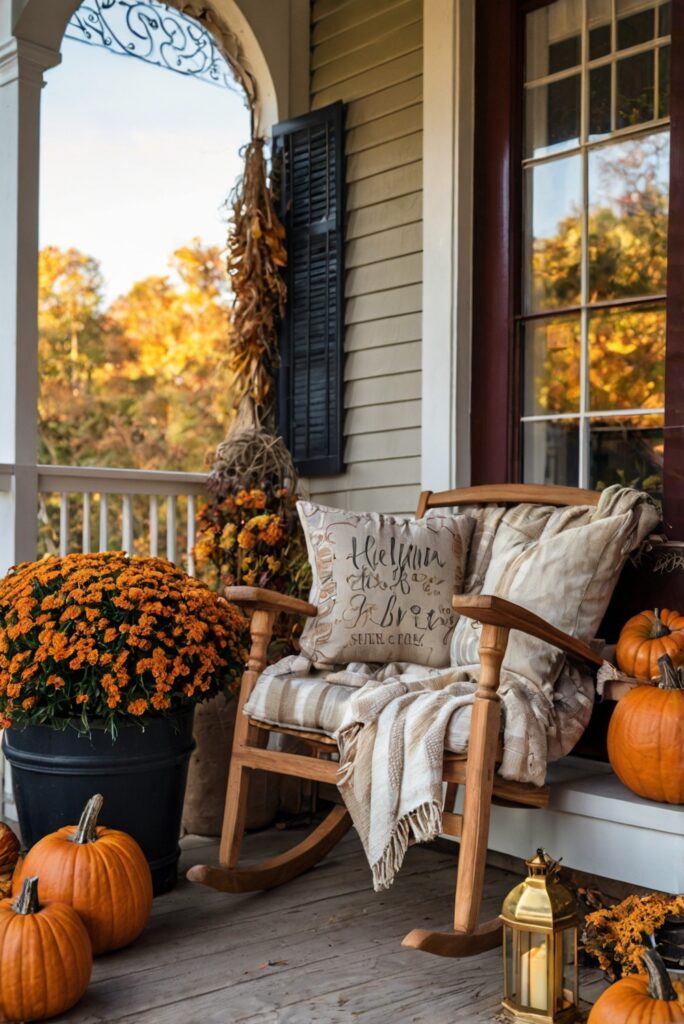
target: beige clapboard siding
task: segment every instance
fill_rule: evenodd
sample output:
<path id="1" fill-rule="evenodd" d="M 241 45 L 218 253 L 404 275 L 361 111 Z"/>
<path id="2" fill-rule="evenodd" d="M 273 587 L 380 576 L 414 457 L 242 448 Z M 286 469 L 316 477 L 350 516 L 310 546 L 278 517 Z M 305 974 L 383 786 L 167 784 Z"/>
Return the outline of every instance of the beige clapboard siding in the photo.
<path id="1" fill-rule="evenodd" d="M 409 485 L 400 485 L 353 490 L 333 489 L 310 494 L 313 499 L 323 504 L 355 511 L 375 511 L 388 514 L 412 516 L 415 512 L 418 501 L 419 487 Z M 331 478 L 335 488 L 339 486 L 333 482 L 338 478 Z M 320 484 L 325 483 L 325 478 L 321 478 Z"/>
<path id="2" fill-rule="evenodd" d="M 403 316 L 391 316 L 378 320 L 349 325 L 346 330 L 345 347 L 347 353 L 398 344 L 409 341 L 421 341 L 421 318 L 420 313 L 410 313 Z"/>
<path id="3" fill-rule="evenodd" d="M 422 131 L 422 104 L 416 103 L 409 107 L 391 114 L 387 114 L 372 121 L 351 129 L 347 125 L 346 144 L 347 156 L 365 151 L 385 142 L 393 141 L 418 131 Z"/>
<path id="4" fill-rule="evenodd" d="M 417 49 L 355 76 L 343 80 L 316 93 L 312 99 L 312 110 L 330 104 L 344 95 L 346 102 L 352 102 L 422 74 L 422 51 Z"/>
<path id="5" fill-rule="evenodd" d="M 345 137 L 347 188 L 345 315 L 345 473 L 307 481 L 312 498 L 348 508 L 411 514 L 415 509 L 420 483 L 422 244 L 422 0 L 312 0 L 312 110 L 341 99 L 347 104 Z"/>
<path id="6" fill-rule="evenodd" d="M 415 371 L 420 371 L 421 343 L 417 341 L 386 348 L 376 348 L 347 354 L 345 365 L 345 381 L 363 380 L 373 377 L 385 377 L 388 365 L 397 373 L 409 373 Z"/>
<path id="7" fill-rule="evenodd" d="M 399 27 L 360 48 L 344 54 L 312 71 L 312 87 L 315 92 L 320 92 L 349 79 L 379 69 L 385 64 L 420 50 L 422 39 L 422 26 L 419 12 L 416 20 L 408 25 Z"/>
<path id="8" fill-rule="evenodd" d="M 422 193 L 418 191 L 386 201 L 348 211 L 346 232 L 348 241 L 369 236 L 374 236 L 397 227 L 412 225 L 418 225 L 418 229 L 422 236 Z M 372 237 L 368 244 L 372 246 L 375 241 Z"/>
<path id="9" fill-rule="evenodd" d="M 375 46 L 385 44 L 392 47 L 391 39 L 396 37 L 404 27 L 415 25 L 416 21 L 420 22 L 420 13 L 417 14 L 413 0 L 406 0 L 391 7 L 384 3 L 379 12 L 363 21 L 321 40 L 320 30 L 315 40 L 312 55 L 312 68 L 318 68 L 335 60 L 351 58 L 358 51 L 362 52 L 367 49 L 369 40 L 373 40 Z M 330 20 L 318 24 L 330 27 Z M 404 40 L 408 34 L 403 34 Z"/>
<path id="10" fill-rule="evenodd" d="M 345 432 L 347 437 L 380 432 L 394 429 L 399 430 L 421 426 L 421 404 L 419 400 L 400 402 L 396 401 L 389 405 L 376 405 L 351 408 L 346 411 L 345 418 Z"/>
<path id="11" fill-rule="evenodd" d="M 393 459 L 420 456 L 420 428 L 409 429 L 397 429 L 352 436 L 347 439 L 345 446 L 345 459 L 347 463 L 355 462 L 359 459 L 369 460 L 374 459 Z"/>
<path id="12" fill-rule="evenodd" d="M 422 288 L 420 284 L 413 285 L 376 291 L 375 293 L 349 297 L 345 304 L 345 322 L 350 324 L 385 318 L 390 310 L 396 315 L 421 311 L 422 293 Z"/>
<path id="13" fill-rule="evenodd" d="M 369 207 L 388 199 L 402 197 L 422 189 L 422 162 L 419 158 L 411 163 L 395 168 L 382 174 L 378 174 L 349 184 L 347 190 L 347 214 L 363 207 Z"/>
<path id="14" fill-rule="evenodd" d="M 346 274 L 345 293 L 348 298 L 359 295 L 365 295 L 385 290 L 391 287 L 421 284 L 422 278 L 422 260 L 420 252 L 409 255 L 372 263 L 366 266 L 361 266 L 350 269 Z"/>
<path id="15" fill-rule="evenodd" d="M 415 132 L 410 135 L 377 145 L 365 151 L 347 156 L 347 180 L 349 184 L 371 177 L 396 168 L 400 168 L 414 160 L 416 155 L 420 156 L 422 145 L 422 132 Z"/>
<path id="16" fill-rule="evenodd" d="M 312 23 L 311 30 L 313 48 L 332 36 L 348 31 L 350 27 L 363 25 L 368 20 L 392 8 L 402 5 L 407 0 L 357 0 L 317 0 L 312 6 Z"/>
<path id="17" fill-rule="evenodd" d="M 418 75 L 358 99 L 348 107 L 346 115 L 346 127 L 350 131 L 379 119 L 422 102 L 422 77 Z"/>
<path id="18" fill-rule="evenodd" d="M 406 401 L 419 399 L 421 394 L 420 381 L 420 375 L 413 372 L 409 372 L 401 374 L 392 374 L 377 378 L 370 378 L 348 382 L 345 386 L 345 410 L 360 406 L 380 406 L 400 401 Z"/>

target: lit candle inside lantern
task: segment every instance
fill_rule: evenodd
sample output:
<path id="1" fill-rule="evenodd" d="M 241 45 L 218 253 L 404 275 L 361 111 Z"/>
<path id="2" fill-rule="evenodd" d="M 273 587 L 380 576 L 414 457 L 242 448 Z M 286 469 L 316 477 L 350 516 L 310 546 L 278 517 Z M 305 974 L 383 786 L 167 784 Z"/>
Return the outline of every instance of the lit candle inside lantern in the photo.
<path id="1" fill-rule="evenodd" d="M 521 1004 L 537 1009 L 546 1009 L 548 995 L 547 972 L 547 962 L 546 943 L 533 947 L 521 957 Z"/>

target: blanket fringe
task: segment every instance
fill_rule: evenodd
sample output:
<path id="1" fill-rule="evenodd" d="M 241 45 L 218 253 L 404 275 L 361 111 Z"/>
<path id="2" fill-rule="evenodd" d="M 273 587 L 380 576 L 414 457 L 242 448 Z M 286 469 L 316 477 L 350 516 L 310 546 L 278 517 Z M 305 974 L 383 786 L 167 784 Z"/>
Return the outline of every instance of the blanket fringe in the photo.
<path id="1" fill-rule="evenodd" d="M 442 826 L 442 807 L 440 802 L 429 801 L 420 805 L 399 820 L 380 859 L 371 866 L 374 891 L 379 892 L 390 888 L 403 862 L 408 847 L 416 843 L 432 841 L 440 834 Z"/>
<path id="2" fill-rule="evenodd" d="M 361 731 L 361 723 L 355 722 L 354 724 L 337 733 L 335 737 L 337 742 L 340 756 L 340 766 L 337 772 L 338 782 L 343 784 L 351 781 L 354 770 L 356 749 Z"/>

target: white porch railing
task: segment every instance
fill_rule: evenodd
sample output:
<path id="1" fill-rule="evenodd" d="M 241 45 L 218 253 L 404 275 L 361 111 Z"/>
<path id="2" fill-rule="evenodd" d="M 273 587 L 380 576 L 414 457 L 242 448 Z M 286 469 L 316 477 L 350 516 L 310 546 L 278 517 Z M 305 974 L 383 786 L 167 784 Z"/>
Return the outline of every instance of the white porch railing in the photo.
<path id="1" fill-rule="evenodd" d="M 86 467 L 38 466 L 38 489 L 43 526 L 49 526 L 50 512 L 48 505 L 50 499 L 59 501 L 58 540 L 56 546 L 61 556 L 74 551 L 89 552 L 94 549 L 101 551 L 115 549 L 133 553 L 160 554 L 160 547 L 168 559 L 184 566 L 189 574 L 194 575 L 195 568 L 193 552 L 195 537 L 196 498 L 206 493 L 204 474 Z"/>

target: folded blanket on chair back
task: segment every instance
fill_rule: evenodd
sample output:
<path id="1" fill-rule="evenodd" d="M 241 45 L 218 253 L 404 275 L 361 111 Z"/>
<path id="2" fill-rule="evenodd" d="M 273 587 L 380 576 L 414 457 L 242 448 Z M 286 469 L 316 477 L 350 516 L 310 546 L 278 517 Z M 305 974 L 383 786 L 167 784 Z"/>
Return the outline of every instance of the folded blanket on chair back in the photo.
<path id="1" fill-rule="evenodd" d="M 454 716 L 470 716 L 478 675 L 478 629 L 464 618 L 457 624 L 452 646 L 452 667 L 441 671 L 403 664 L 379 667 L 351 696 L 337 736 L 341 754 L 339 787 L 369 858 L 376 890 L 389 887 L 410 843 L 432 840 L 441 830 L 444 735 Z M 625 560 L 658 524 L 658 512 L 646 494 L 616 486 L 603 491 L 597 507 L 558 508 L 534 505 L 467 510 L 479 520 L 471 547 L 466 588 L 476 592 L 497 594 L 540 614 L 559 628 L 589 643 L 594 638 Z M 548 761 L 571 750 L 589 721 L 593 702 L 593 681 L 586 668 L 571 663 L 552 646 L 514 631 L 504 660 L 499 691 L 503 713 L 503 759 L 498 771 L 507 778 L 543 785 Z M 334 678 L 350 682 L 350 667 Z"/>

